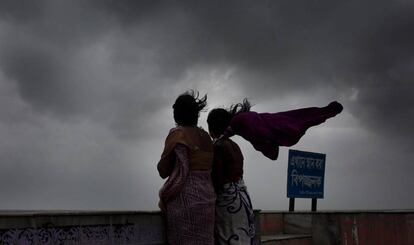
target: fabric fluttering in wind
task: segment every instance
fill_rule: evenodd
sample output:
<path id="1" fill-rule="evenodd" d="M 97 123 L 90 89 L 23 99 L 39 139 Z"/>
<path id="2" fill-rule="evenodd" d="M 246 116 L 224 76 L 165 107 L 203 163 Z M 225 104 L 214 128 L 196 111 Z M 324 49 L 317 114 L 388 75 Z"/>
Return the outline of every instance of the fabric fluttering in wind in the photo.
<path id="1" fill-rule="evenodd" d="M 236 134 L 242 137 L 251 143 L 256 150 L 261 152 L 267 157 L 273 160 L 278 158 L 278 146 L 292 146 L 297 143 L 310 127 L 316 126 L 324 122 L 328 119 L 337 115 L 343 110 L 343 106 L 339 103 L 335 101 L 324 107 L 310 107 L 274 113 L 258 113 L 253 111 L 243 112 L 235 115 L 232 119 L 228 128 L 225 133 L 228 138 Z"/>

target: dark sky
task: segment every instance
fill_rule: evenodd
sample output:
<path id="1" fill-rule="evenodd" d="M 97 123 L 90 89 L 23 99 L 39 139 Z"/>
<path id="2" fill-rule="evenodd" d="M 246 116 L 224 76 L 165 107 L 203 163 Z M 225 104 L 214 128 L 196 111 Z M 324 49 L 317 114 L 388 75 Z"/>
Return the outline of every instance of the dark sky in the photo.
<path id="1" fill-rule="evenodd" d="M 318 203 L 322 209 L 389 209 L 414 208 L 414 197 L 410 194 L 414 185 L 413 144 L 414 126 L 414 2 L 407 0 L 330 1 L 326 0 L 269 1 L 176 1 L 54 0 L 32 1 L 2 0 L 0 4 L 0 192 L 0 209 L 156 209 L 158 188 L 163 184 L 155 169 L 168 129 L 174 126 L 171 105 L 180 93 L 192 88 L 208 95 L 209 109 L 238 102 L 247 96 L 254 105 L 253 110 L 273 112 L 311 106 L 323 106 L 336 99 L 346 107 L 343 113 L 320 126 L 311 129 L 293 149 L 327 153 L 325 198 Z M 287 148 L 282 148 L 280 158 L 274 162 L 266 159 L 241 138 L 235 137 L 245 155 L 245 177 L 255 208 L 287 210 L 286 185 Z M 308 201 L 304 200 L 297 205 L 302 208 L 309 208 Z M 206 129 L 204 112 L 199 124 Z"/>

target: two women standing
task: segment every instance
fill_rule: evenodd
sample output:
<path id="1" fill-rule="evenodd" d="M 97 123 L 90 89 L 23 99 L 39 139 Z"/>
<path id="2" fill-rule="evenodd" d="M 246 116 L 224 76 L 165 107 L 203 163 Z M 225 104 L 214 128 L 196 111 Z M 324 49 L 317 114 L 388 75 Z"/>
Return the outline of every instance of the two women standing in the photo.
<path id="1" fill-rule="evenodd" d="M 279 146 L 291 146 L 297 143 L 309 128 L 320 124 L 340 113 L 343 109 L 342 105 L 335 101 L 324 107 L 312 107 L 274 113 L 259 113 L 250 111 L 250 103 L 246 100 L 242 103 L 231 107 L 229 111 L 220 108 L 214 109 L 208 115 L 209 134 L 197 126 L 199 113 L 206 105 L 207 96 L 198 99 L 198 94 L 188 92 L 179 96 L 173 105 L 174 117 L 177 127 L 171 129 L 165 143 L 165 147 L 158 165 L 158 170 L 161 177 L 168 179 L 160 191 L 160 208 L 166 213 L 168 240 L 170 244 L 198 245 L 227 244 L 252 244 L 255 231 L 252 205 L 243 180 L 243 156 L 238 145 L 229 138 L 236 134 L 250 142 L 256 150 L 261 152 L 270 159 L 276 160 L 279 152 Z"/>
<path id="2" fill-rule="evenodd" d="M 161 178 L 168 178 L 159 193 L 160 199 L 160 208 L 165 212 L 167 219 L 167 235 L 169 244 L 199 245 L 226 244 L 252 244 L 254 233 L 254 220 L 252 206 L 242 178 L 243 172 L 243 157 L 237 144 L 230 140 L 221 136 L 228 122 L 222 120 L 221 115 L 225 110 L 220 108 L 217 114 L 214 110 L 210 113 L 208 121 L 211 136 L 205 131 L 197 126 L 199 113 L 206 105 L 206 96 L 200 98 L 193 92 L 188 92 L 179 96 L 173 105 L 174 117 L 177 127 L 171 129 L 166 139 L 163 153 L 157 167 Z M 226 120 L 231 119 L 231 114 L 227 114 Z M 210 137 L 214 138 L 214 145 Z"/>

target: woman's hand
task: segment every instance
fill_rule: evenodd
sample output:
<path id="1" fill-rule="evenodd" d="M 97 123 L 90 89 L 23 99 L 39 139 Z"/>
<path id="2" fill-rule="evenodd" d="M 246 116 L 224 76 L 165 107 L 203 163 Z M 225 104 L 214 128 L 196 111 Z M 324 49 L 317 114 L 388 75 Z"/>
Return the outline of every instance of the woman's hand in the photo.
<path id="1" fill-rule="evenodd" d="M 158 203 L 158 207 L 159 207 L 162 213 L 166 213 L 166 207 L 163 201 L 160 199 Z"/>

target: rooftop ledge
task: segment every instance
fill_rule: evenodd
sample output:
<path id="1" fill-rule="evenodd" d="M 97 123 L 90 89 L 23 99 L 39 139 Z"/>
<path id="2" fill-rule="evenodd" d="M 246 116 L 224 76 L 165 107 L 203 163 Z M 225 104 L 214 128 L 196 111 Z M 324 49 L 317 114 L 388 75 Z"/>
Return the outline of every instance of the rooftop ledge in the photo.
<path id="1" fill-rule="evenodd" d="M 154 210 L 141 211 L 137 210 L 0 210 L 0 217 L 24 217 L 57 216 L 93 216 L 128 215 L 159 215 L 162 213 L 160 211 Z M 367 213 L 414 213 L 414 209 L 398 209 L 376 210 L 360 210 L 362 209 L 354 210 L 319 210 L 314 212 L 307 210 L 299 210 L 292 212 L 285 210 L 264 210 L 256 209 L 255 212 L 258 213 L 271 213 L 290 214 L 294 213 L 301 214 L 309 214 L 316 213 L 320 214 L 322 213 L 333 214 L 338 213 L 336 214 Z"/>
<path id="2" fill-rule="evenodd" d="M 69 216 L 96 215 L 130 215 L 145 214 L 149 215 L 160 214 L 160 211 L 135 211 L 127 210 L 123 211 L 119 210 L 0 210 L 0 217 L 17 216 L 53 216 L 57 215 L 58 216 Z"/>
<path id="3" fill-rule="evenodd" d="M 165 220 L 160 211 L 118 210 L 0 210 L 0 244 L 39 244 L 32 242 L 42 239 L 48 242 L 40 244 L 72 244 L 76 245 L 87 244 L 99 245 L 110 244 L 128 245 L 135 244 L 147 244 L 158 245 L 165 244 L 166 233 L 165 228 Z M 385 241 L 380 244 L 414 244 L 414 209 L 400 209 L 396 210 L 322 210 L 315 212 L 301 210 L 293 212 L 273 210 L 255 210 L 256 234 L 255 240 L 259 241 L 262 234 L 264 240 L 269 239 L 270 243 L 279 238 L 271 236 L 271 229 L 281 228 L 281 232 L 289 234 L 301 234 L 308 240 L 312 240 L 312 244 L 325 245 L 332 244 L 340 240 L 344 244 L 351 239 L 358 241 Z M 283 239 L 293 238 L 284 234 Z M 56 243 L 48 243 L 52 240 Z"/>
<path id="4" fill-rule="evenodd" d="M 374 210 L 368 210 L 358 209 L 356 210 L 319 210 L 315 212 L 313 212 L 309 210 L 296 210 L 292 212 L 285 210 L 260 210 L 260 213 L 271 213 L 290 214 L 294 213 L 301 214 L 310 214 L 314 213 L 321 214 L 327 213 L 325 214 L 347 214 L 368 213 L 390 213 L 394 214 L 399 213 L 414 213 L 414 209 L 394 209 Z"/>

